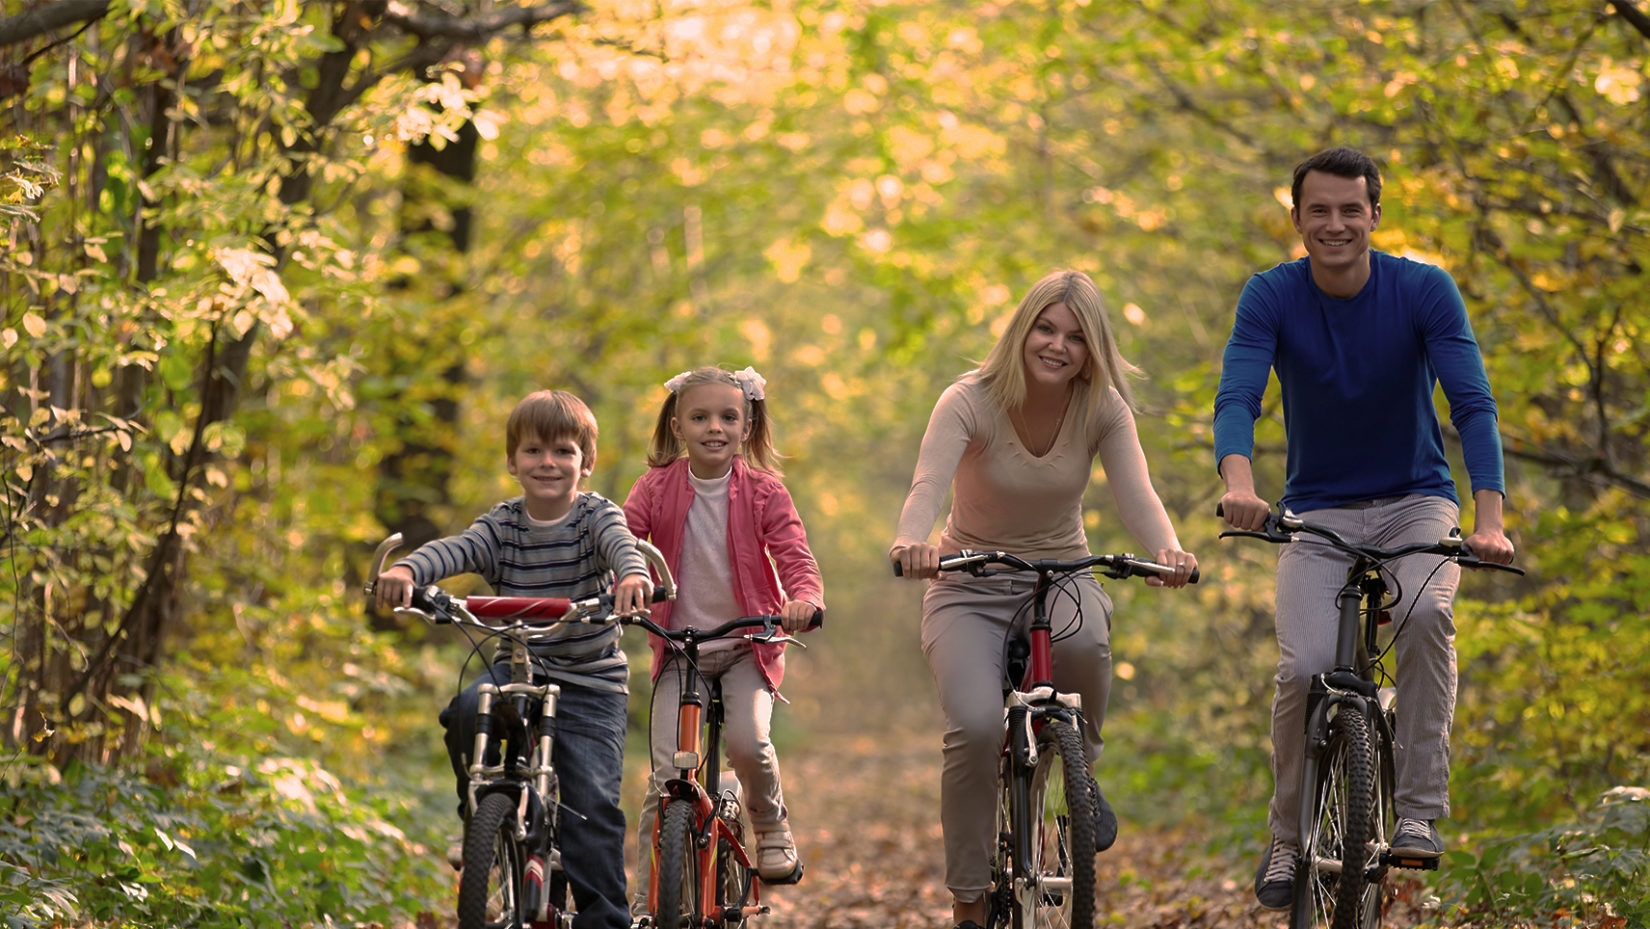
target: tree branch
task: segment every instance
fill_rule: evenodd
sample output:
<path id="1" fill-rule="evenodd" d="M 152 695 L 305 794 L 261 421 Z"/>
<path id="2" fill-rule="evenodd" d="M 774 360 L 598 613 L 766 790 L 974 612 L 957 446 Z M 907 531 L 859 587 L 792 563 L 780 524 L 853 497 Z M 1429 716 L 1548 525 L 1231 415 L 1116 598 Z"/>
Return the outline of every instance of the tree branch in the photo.
<path id="1" fill-rule="evenodd" d="M 474 17 L 461 17 L 432 12 L 420 13 L 401 0 L 392 0 L 387 3 L 382 17 L 384 21 L 424 40 L 443 39 L 479 42 L 517 26 L 525 31 L 537 25 L 565 16 L 583 12 L 588 8 L 578 0 L 562 0 L 537 6 L 509 8 Z"/>
<path id="2" fill-rule="evenodd" d="M 1610 4 L 1619 15 L 1648 39 L 1650 39 L 1650 16 L 1640 10 L 1629 0 L 1610 0 Z"/>
<path id="3" fill-rule="evenodd" d="M 96 20 L 106 15 L 111 0 L 59 0 L 53 3 L 0 19 L 0 47 L 16 45 L 70 24 Z"/>

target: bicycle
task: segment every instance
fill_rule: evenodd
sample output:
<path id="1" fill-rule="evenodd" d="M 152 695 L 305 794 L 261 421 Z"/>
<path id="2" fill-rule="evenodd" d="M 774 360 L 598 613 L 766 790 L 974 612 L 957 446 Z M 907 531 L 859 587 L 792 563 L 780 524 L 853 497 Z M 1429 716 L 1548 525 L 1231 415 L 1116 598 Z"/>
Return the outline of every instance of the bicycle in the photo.
<path id="1" fill-rule="evenodd" d="M 502 640 L 507 646 L 511 680 L 505 684 L 484 683 L 478 688 L 479 699 L 464 815 L 465 826 L 457 903 L 458 929 L 571 929 L 573 915 L 565 905 L 565 884 L 559 843 L 559 788 L 552 760 L 559 686 L 547 680 L 535 681 L 528 638 L 544 626 L 567 622 L 614 623 L 610 594 L 580 600 L 486 596 L 454 597 L 432 584 L 413 591 L 411 607 L 396 610 L 416 613 L 434 625 L 450 624 Z M 662 582 L 654 590 L 653 601 L 674 599 L 675 588 L 660 552 L 643 541 L 637 545 Z M 364 590 L 372 597 L 387 558 L 402 542 L 400 532 L 379 543 Z"/>
<path id="2" fill-rule="evenodd" d="M 1022 634 L 1011 635 L 1006 643 L 1004 745 L 999 765 L 998 842 L 993 862 L 986 929 L 1048 927 L 1092 927 L 1095 913 L 1096 804 L 1098 787 L 1090 776 L 1082 731 L 1080 695 L 1056 691 L 1052 681 L 1052 630 L 1046 607 L 1047 595 L 1069 577 L 1088 570 L 1116 579 L 1174 573 L 1174 569 L 1127 554 L 1091 555 L 1072 560 L 1026 560 L 1006 552 L 964 551 L 939 559 L 939 571 L 965 571 L 979 578 L 998 574 L 990 566 L 1035 573 L 1032 619 Z M 1194 569 L 1190 581 L 1197 582 L 1200 573 Z M 902 576 L 902 567 L 894 564 L 895 575 Z"/>
<path id="3" fill-rule="evenodd" d="M 667 781 L 652 839 L 653 860 L 648 897 L 650 904 L 646 925 L 658 929 L 713 929 L 737 924 L 750 917 L 767 913 L 749 854 L 744 845 L 738 794 L 721 788 L 721 737 L 724 714 L 720 680 L 708 680 L 708 702 L 699 691 L 698 645 L 756 628 L 761 631 L 740 636 L 754 642 L 802 643 L 783 632 L 778 614 L 736 618 L 710 629 L 666 629 L 645 616 L 624 617 L 619 622 L 640 627 L 665 640 L 682 661 L 686 676 L 681 685 L 677 722 L 677 746 L 672 759 L 679 774 Z M 820 626 L 823 614 L 816 610 L 809 628 Z"/>
<path id="4" fill-rule="evenodd" d="M 1379 626 L 1391 618 L 1387 611 L 1402 598 L 1400 590 L 1388 601 L 1389 586 L 1383 572 L 1388 562 L 1411 555 L 1437 555 L 1466 567 L 1487 567 L 1522 575 L 1522 569 L 1479 560 L 1466 548 L 1457 530 L 1439 542 L 1410 544 L 1388 549 L 1352 543 L 1330 529 L 1309 524 L 1287 512 L 1269 513 L 1262 531 L 1227 530 L 1219 536 L 1256 538 L 1276 544 L 1290 544 L 1300 532 L 1315 536 L 1353 557 L 1345 585 L 1336 595 L 1339 618 L 1334 669 L 1311 676 L 1306 715 L 1306 756 L 1302 774 L 1299 815 L 1301 843 L 1296 867 L 1290 929 L 1369 929 L 1379 925 L 1385 904 L 1387 876 L 1391 868 L 1436 870 L 1440 860 L 1395 855 L 1389 842 L 1396 824 L 1394 741 L 1397 696 L 1377 650 Z"/>

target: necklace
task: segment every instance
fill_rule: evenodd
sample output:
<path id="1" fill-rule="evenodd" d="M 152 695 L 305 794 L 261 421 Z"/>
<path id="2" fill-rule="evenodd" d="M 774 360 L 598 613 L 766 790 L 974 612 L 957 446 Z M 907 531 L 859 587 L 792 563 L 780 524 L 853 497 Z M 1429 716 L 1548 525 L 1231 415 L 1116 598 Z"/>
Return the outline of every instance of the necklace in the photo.
<path id="1" fill-rule="evenodd" d="M 1069 388 L 1065 393 L 1059 413 L 1050 421 L 1046 420 L 1037 424 L 1041 428 L 1034 428 L 1030 418 L 1026 414 L 1027 401 L 1016 411 L 1011 412 L 1010 418 L 1023 447 L 1035 457 L 1040 458 L 1048 454 L 1058 439 L 1071 399 L 1071 392 Z"/>

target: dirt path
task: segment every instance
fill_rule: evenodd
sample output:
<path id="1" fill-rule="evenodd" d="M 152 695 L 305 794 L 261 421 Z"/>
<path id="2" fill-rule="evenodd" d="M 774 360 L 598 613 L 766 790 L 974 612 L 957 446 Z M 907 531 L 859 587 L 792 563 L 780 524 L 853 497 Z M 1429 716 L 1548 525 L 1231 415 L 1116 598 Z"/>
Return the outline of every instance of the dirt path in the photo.
<path id="1" fill-rule="evenodd" d="M 949 929 L 949 897 L 943 885 L 943 853 L 938 822 L 938 728 L 904 741 L 827 736 L 784 759 L 787 783 L 809 786 L 787 797 L 808 873 L 800 885 L 768 889 L 763 894 L 774 910 L 752 925 L 757 929 Z M 1199 836 L 1131 830 L 1126 825 L 1117 845 L 1099 858 L 1100 895 L 1097 926 L 1139 929 L 1272 929 L 1288 922 L 1255 904 L 1248 878 L 1249 862 L 1205 862 Z M 1424 895 L 1419 885 L 1404 886 L 1400 913 L 1389 914 L 1386 926 L 1418 926 L 1422 914 L 1415 900 Z"/>

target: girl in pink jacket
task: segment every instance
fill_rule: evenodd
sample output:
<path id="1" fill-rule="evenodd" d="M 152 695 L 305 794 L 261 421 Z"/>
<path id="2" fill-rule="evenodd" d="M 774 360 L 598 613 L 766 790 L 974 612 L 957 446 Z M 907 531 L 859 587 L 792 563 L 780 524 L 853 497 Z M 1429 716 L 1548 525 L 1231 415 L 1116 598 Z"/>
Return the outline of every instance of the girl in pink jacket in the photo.
<path id="1" fill-rule="evenodd" d="M 705 366 L 676 376 L 664 385 L 670 392 L 661 410 L 650 447 L 647 472 L 635 483 L 623 508 L 631 531 L 658 546 L 678 583 L 678 600 L 653 606 L 653 620 L 668 628 L 709 628 L 741 616 L 780 614 L 786 632 L 800 632 L 824 605 L 819 569 L 807 545 L 804 527 L 780 478 L 765 404 L 765 382 L 751 367 L 735 373 Z M 701 676 L 721 682 L 725 712 L 724 738 L 731 766 L 741 784 L 756 842 L 758 874 L 769 884 L 796 883 L 803 871 L 789 826 L 770 729 L 772 707 L 784 670 L 783 646 L 734 638 L 702 643 L 698 655 Z M 645 898 L 651 866 L 652 834 L 665 781 L 672 776 L 681 675 L 677 658 L 654 636 L 652 717 L 662 724 L 649 726 L 653 772 L 639 822 L 639 896 Z"/>

